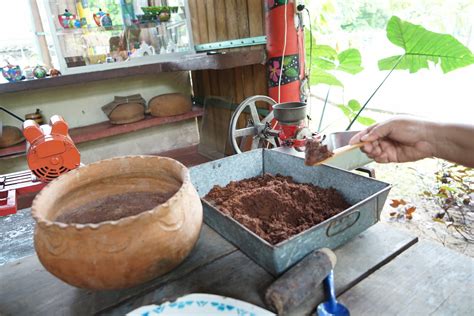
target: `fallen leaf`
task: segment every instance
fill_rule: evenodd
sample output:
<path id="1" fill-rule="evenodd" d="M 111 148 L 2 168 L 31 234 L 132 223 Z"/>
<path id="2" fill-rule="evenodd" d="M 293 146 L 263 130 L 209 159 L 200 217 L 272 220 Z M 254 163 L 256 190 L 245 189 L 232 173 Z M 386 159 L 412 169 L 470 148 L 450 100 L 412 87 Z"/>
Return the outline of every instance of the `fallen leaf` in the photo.
<path id="1" fill-rule="evenodd" d="M 411 218 L 413 218 L 411 214 L 407 214 L 409 215 L 406 215 L 406 219 L 411 220 L 413 219 Z"/>
<path id="2" fill-rule="evenodd" d="M 406 214 L 411 216 L 412 213 L 415 212 L 416 208 L 417 207 L 413 206 L 408 208 L 405 210 L 405 212 Z"/>
<path id="3" fill-rule="evenodd" d="M 398 213 L 396 212 L 391 212 L 388 214 L 392 217 L 393 217 Z"/>
<path id="4" fill-rule="evenodd" d="M 391 202 L 390 206 L 395 208 L 399 206 L 400 205 L 406 205 L 406 202 L 402 199 L 398 200 L 396 199 L 392 199 L 392 204 Z"/>

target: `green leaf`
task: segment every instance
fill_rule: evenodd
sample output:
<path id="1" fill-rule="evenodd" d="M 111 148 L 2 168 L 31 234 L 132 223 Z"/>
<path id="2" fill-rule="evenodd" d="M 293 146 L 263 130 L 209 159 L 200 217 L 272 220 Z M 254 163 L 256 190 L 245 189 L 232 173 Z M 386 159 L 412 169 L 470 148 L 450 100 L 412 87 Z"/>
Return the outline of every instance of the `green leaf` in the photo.
<path id="1" fill-rule="evenodd" d="M 401 58 L 400 62 L 395 69 L 409 70 L 412 74 L 423 68 L 429 69 L 429 62 L 440 65 L 444 74 L 459 68 L 474 64 L 474 55 L 468 48 L 451 35 L 438 33 L 427 30 L 421 26 L 404 21 L 394 15 L 389 21 L 387 25 L 387 38 L 394 44 L 406 50 L 404 55 L 394 56 L 380 60 L 378 64 L 380 70 L 388 70 L 395 66 L 396 62 Z"/>
<path id="2" fill-rule="evenodd" d="M 352 111 L 357 112 L 361 109 L 361 105 L 360 104 L 357 100 L 353 99 L 352 99 L 348 102 L 348 106 Z"/>
<path id="3" fill-rule="evenodd" d="M 297 77 L 298 75 L 298 71 L 294 68 L 287 68 L 289 69 L 285 69 L 284 72 L 287 77 Z"/>
<path id="4" fill-rule="evenodd" d="M 333 60 L 327 59 L 324 57 L 316 57 L 314 61 L 314 65 L 318 68 L 325 70 L 332 70 L 336 68 L 335 62 Z"/>
<path id="5" fill-rule="evenodd" d="M 354 48 L 350 48 L 342 52 L 338 55 L 339 65 L 337 68 L 339 70 L 344 71 L 351 74 L 356 74 L 362 71 L 364 69 L 361 65 L 361 56 L 360 51 Z"/>
<path id="6" fill-rule="evenodd" d="M 321 84 L 326 84 L 332 86 L 338 86 L 343 87 L 343 84 L 333 75 L 323 70 L 319 69 L 315 69 L 311 72 L 311 76 L 310 80 L 312 85 Z"/>
<path id="7" fill-rule="evenodd" d="M 346 106 L 342 104 L 337 106 L 342 110 L 342 111 L 347 118 L 349 118 L 350 121 L 354 115 L 350 108 L 349 108 Z"/>
<path id="8" fill-rule="evenodd" d="M 366 126 L 370 126 L 376 123 L 377 122 L 373 119 L 372 118 L 359 116 L 357 119 L 357 123 L 358 122 Z"/>
<path id="9" fill-rule="evenodd" d="M 327 59 L 334 60 L 336 60 L 337 56 L 337 53 L 335 49 L 327 45 L 313 45 L 314 50 L 313 51 L 313 56 L 319 57 L 323 57 Z"/>

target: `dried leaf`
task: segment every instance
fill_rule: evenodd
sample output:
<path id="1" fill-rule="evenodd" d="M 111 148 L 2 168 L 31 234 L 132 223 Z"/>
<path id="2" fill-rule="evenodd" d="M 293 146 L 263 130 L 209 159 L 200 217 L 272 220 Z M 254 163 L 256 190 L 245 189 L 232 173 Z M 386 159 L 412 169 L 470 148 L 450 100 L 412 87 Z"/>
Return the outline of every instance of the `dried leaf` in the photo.
<path id="1" fill-rule="evenodd" d="M 411 216 L 412 213 L 415 212 L 416 208 L 417 207 L 413 206 L 408 208 L 405 210 L 405 212 L 406 214 Z"/>
<path id="2" fill-rule="evenodd" d="M 391 212 L 388 214 L 392 217 L 393 217 L 398 213 L 396 212 Z"/>
<path id="3" fill-rule="evenodd" d="M 406 219 L 411 220 L 413 219 L 411 218 L 413 218 L 411 214 L 407 214 L 409 215 L 406 215 Z"/>
<path id="4" fill-rule="evenodd" d="M 391 202 L 390 206 L 395 208 L 399 206 L 400 205 L 406 205 L 406 201 L 405 201 L 402 199 L 392 199 L 392 204 Z"/>

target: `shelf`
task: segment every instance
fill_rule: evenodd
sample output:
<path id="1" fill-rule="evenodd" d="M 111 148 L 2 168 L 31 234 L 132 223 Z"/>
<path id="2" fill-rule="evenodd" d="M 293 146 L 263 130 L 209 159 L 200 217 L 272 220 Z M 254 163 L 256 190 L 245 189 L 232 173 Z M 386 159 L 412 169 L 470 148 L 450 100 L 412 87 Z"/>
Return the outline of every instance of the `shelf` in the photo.
<path id="1" fill-rule="evenodd" d="M 119 125 L 114 125 L 107 121 L 91 125 L 70 129 L 70 135 L 76 145 L 77 144 L 123 134 L 140 130 L 156 126 L 178 122 L 201 116 L 203 115 L 203 110 L 199 108 L 194 108 L 193 110 L 187 113 L 180 115 L 165 117 L 155 117 L 147 115 L 145 119 L 134 123 Z M 0 158 L 12 157 L 26 154 L 26 142 L 21 143 L 10 147 L 0 149 Z"/>
<path id="2" fill-rule="evenodd" d="M 227 69 L 250 65 L 265 63 L 265 52 L 263 48 L 256 50 L 229 52 L 225 54 L 208 55 L 205 53 L 192 54 L 180 57 L 173 61 L 134 66 L 127 66 L 126 62 L 121 68 L 99 71 L 67 75 L 15 82 L 9 82 L 0 84 L 0 94 L 40 89 L 51 88 L 87 82 L 150 74 L 157 74 L 163 72 L 188 71 L 211 69 L 216 70 Z"/>
<path id="3" fill-rule="evenodd" d="M 68 35 L 81 34 L 91 32 L 99 32 L 118 31 L 122 31 L 126 28 L 136 29 L 140 28 L 141 29 L 156 28 L 157 26 L 164 25 L 167 29 L 183 26 L 187 23 L 184 21 L 173 21 L 171 20 L 166 22 L 152 21 L 146 23 L 134 24 L 128 26 L 126 25 L 115 25 L 108 27 L 98 27 L 76 28 L 60 28 L 55 30 L 58 35 Z M 40 35 L 45 35 L 44 33 Z"/>

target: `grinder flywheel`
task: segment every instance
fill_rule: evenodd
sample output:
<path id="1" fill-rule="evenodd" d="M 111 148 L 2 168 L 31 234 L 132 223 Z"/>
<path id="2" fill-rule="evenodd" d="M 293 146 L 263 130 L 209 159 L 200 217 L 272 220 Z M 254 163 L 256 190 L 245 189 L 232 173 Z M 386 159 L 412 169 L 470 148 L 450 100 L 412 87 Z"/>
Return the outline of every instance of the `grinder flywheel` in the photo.
<path id="1" fill-rule="evenodd" d="M 236 153 L 242 153 L 242 151 L 256 149 L 266 147 L 264 148 L 277 147 L 277 142 L 278 132 L 272 131 L 271 124 L 274 118 L 272 110 L 268 115 L 261 119 L 257 107 L 256 102 L 261 102 L 266 103 L 271 106 L 275 105 L 276 103 L 273 99 L 267 96 L 257 95 L 248 98 L 238 105 L 233 114 L 230 121 L 229 136 L 231 145 Z M 238 129 L 237 125 L 239 120 L 244 111 L 249 112 L 250 118 L 246 123 L 246 127 Z"/>
<path id="2" fill-rule="evenodd" d="M 268 148 L 284 146 L 291 147 L 301 151 L 304 148 L 306 140 L 312 138 L 318 134 L 312 133 L 309 128 L 305 126 L 307 104 L 300 102 L 294 102 L 278 103 L 269 97 L 260 95 L 250 97 L 245 100 L 237 107 L 232 116 L 230 121 L 229 136 L 231 145 L 236 153 L 241 153 L 242 151 L 251 150 L 259 148 Z M 267 103 L 270 110 L 269 114 L 262 118 L 259 114 L 256 102 Z M 245 110 L 250 116 L 244 128 L 238 128 L 238 123 Z"/>

